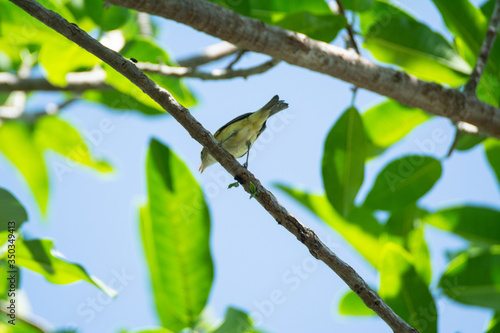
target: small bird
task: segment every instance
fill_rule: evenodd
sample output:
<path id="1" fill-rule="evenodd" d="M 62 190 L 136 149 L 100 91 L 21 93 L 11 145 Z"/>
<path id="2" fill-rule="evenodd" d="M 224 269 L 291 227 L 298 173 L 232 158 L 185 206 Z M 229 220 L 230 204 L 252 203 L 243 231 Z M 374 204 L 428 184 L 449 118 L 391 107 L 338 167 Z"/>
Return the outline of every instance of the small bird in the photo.
<path id="1" fill-rule="evenodd" d="M 230 153 L 236 158 L 242 157 L 246 154 L 246 161 L 243 166 L 248 168 L 248 157 L 250 149 L 255 141 L 266 128 L 266 122 L 269 117 L 279 112 L 288 108 L 288 104 L 283 100 L 279 100 L 279 96 L 275 95 L 269 102 L 258 111 L 244 114 L 237 117 L 223 126 L 214 134 L 214 138 Z M 201 164 L 199 168 L 201 174 L 209 166 L 217 162 L 213 156 L 208 151 L 204 146 L 201 152 Z"/>

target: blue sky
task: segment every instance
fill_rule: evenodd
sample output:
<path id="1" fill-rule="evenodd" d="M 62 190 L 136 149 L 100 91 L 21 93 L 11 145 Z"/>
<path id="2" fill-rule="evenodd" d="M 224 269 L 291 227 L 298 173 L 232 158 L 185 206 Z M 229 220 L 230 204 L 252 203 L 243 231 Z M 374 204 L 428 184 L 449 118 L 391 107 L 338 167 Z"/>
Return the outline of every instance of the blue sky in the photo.
<path id="1" fill-rule="evenodd" d="M 56 327 L 78 327 L 81 332 L 104 332 L 152 327 L 158 324 L 138 227 L 138 208 L 144 201 L 146 193 L 144 167 L 147 146 L 151 137 L 155 137 L 172 148 L 196 174 L 201 147 L 169 116 L 151 117 L 113 112 L 89 103 L 76 103 L 62 113 L 62 117 L 88 135 L 98 132 L 101 121 L 111 121 L 114 130 L 104 134 L 98 144 L 89 143 L 94 154 L 108 160 L 117 169 L 113 175 L 104 176 L 85 168 L 78 167 L 58 178 L 54 171 L 54 165 L 65 160 L 52 153 L 48 164 L 51 179 L 51 193 L 47 219 L 43 220 L 25 183 L 4 157 L 0 155 L 0 186 L 9 189 L 28 209 L 30 221 L 23 229 L 27 236 L 53 239 L 57 250 L 70 260 L 84 265 L 89 271 L 117 289 L 120 295 L 112 301 L 90 284 L 78 283 L 66 286 L 52 285 L 39 276 L 26 270 L 22 276 L 23 310 Z M 232 179 L 218 164 L 197 176 L 205 191 L 212 218 L 211 244 L 215 267 L 215 277 L 206 316 L 215 320 L 223 316 L 228 305 L 235 306 L 250 312 L 262 328 L 274 333 L 347 331 L 391 332 L 385 323 L 376 318 L 351 318 L 338 315 L 338 302 L 348 288 L 333 272 L 312 258 L 306 248 L 274 221 L 255 200 L 248 200 L 248 196 L 241 188 L 226 190 Z M 279 199 L 289 210 L 310 227 L 344 260 L 350 264 L 372 285 L 378 285 L 377 273 L 334 231 L 274 188 L 272 183 L 281 182 L 316 191 L 322 191 L 320 167 L 324 140 L 333 123 L 350 104 L 350 85 L 333 78 L 282 63 L 264 75 L 218 82 L 187 81 L 201 103 L 191 109 L 197 119 L 212 132 L 237 115 L 256 110 L 277 93 L 291 105 L 286 112 L 271 119 L 267 129 L 253 148 L 250 159 L 250 169 Z M 387 162 L 405 153 L 428 153 L 443 161 L 444 172 L 436 187 L 420 201 L 423 207 L 434 209 L 467 202 L 500 208 L 500 197 L 497 184 L 480 146 L 468 152 L 457 152 L 448 160 L 443 159 L 455 134 L 448 119 L 433 119 L 419 128 L 379 158 L 367 164 L 365 183 L 358 198 L 362 199 L 373 183 L 375 176 Z M 476 332 L 485 328 L 492 312 L 478 308 L 461 306 L 448 300 L 434 289 L 439 308 L 440 332 Z M 159 39 L 166 49 L 178 58 L 200 51 L 217 40 L 176 23 L 157 20 L 164 27 Z M 445 251 L 465 247 L 461 239 L 428 227 L 425 234 L 431 249 L 434 278 L 445 268 Z M 444 31 L 443 24 L 430 1 L 405 1 L 400 3 L 437 31 Z M 360 90 L 355 104 L 361 111 L 381 101 L 383 97 Z M 421 147 L 436 131 L 442 131 L 444 140 L 435 142 L 429 152 Z M 239 66 L 245 67 L 265 60 L 264 55 L 245 55 Z M 50 98 L 44 94 L 32 106 Z"/>

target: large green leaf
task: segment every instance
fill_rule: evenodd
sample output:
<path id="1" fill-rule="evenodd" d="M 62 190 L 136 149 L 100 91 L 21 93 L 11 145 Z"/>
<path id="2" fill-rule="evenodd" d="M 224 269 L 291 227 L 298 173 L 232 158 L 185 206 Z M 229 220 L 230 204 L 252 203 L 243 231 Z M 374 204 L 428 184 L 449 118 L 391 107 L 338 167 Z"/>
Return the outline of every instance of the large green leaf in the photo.
<path id="1" fill-rule="evenodd" d="M 440 34 L 433 31 L 427 26 L 419 22 L 402 10 L 385 2 L 377 1 L 369 12 L 365 12 L 360 14 L 365 39 L 363 44 L 378 60 L 400 66 L 409 73 L 425 80 L 447 83 L 453 87 L 465 83 L 467 76 L 471 71 L 471 67 Z"/>
<path id="2" fill-rule="evenodd" d="M 42 149 L 49 148 L 66 157 L 83 165 L 88 166 L 102 172 L 108 172 L 113 170 L 107 162 L 101 160 L 97 160 L 92 157 L 90 153 L 89 148 L 77 130 L 73 126 L 56 116 L 46 116 L 39 119 L 35 124 L 34 137 L 36 144 Z M 100 122 L 100 129 L 104 131 L 100 135 L 105 135 L 113 130 L 113 124 Z M 71 163 L 64 167 L 68 168 L 73 166 Z"/>
<path id="3" fill-rule="evenodd" d="M 342 0 L 342 3 L 345 9 L 359 12 L 361 11 L 365 11 L 369 9 L 373 6 L 374 2 L 374 0 Z"/>
<path id="4" fill-rule="evenodd" d="M 484 142 L 484 145 L 486 156 L 490 165 L 494 172 L 498 181 L 498 185 L 500 186 L 500 141 L 496 139 L 490 138 Z"/>
<path id="5" fill-rule="evenodd" d="M 0 127 L 0 150 L 15 166 L 24 177 L 31 189 L 43 213 L 45 214 L 47 207 L 49 189 L 49 185 L 46 167 L 41 152 L 33 141 L 32 135 L 31 131 L 26 124 L 19 122 L 4 122 Z"/>
<path id="6" fill-rule="evenodd" d="M 279 26 L 287 29 L 303 33 L 314 39 L 330 42 L 337 36 L 338 32 L 346 26 L 347 22 L 343 16 L 334 14 L 324 0 L 312 0 L 308 1 L 296 0 L 246 0 L 238 1 L 216 0 L 210 0 L 244 15 L 261 20 L 266 23 Z"/>
<path id="7" fill-rule="evenodd" d="M 417 207 L 414 205 L 408 205 L 392 212 L 384 226 L 385 235 L 386 239 L 403 247 L 413 255 L 413 263 L 416 270 L 424 281 L 429 285 L 432 277 L 432 273 L 429 249 L 425 240 L 423 227 L 416 223 L 419 216 Z"/>
<path id="8" fill-rule="evenodd" d="M 387 210 L 396 210 L 415 202 L 430 190 L 441 176 L 442 169 L 439 161 L 431 157 L 423 156 L 411 155 L 396 160 L 388 164 L 378 175 L 372 188 L 365 199 L 364 206 L 374 209 Z"/>
<path id="9" fill-rule="evenodd" d="M 186 327 L 194 327 L 198 317 L 206 304 L 213 278 L 213 266 L 209 246 L 210 220 L 208 209 L 201 189 L 188 168 L 168 147 L 153 139 L 150 144 L 146 166 L 149 204 L 141 210 L 141 228 L 143 243 L 150 270 L 157 311 L 163 326 L 177 332 Z"/>
<path id="10" fill-rule="evenodd" d="M 360 316 L 371 316 L 375 315 L 375 312 L 366 306 L 359 296 L 352 291 L 348 291 L 343 297 L 340 302 L 339 307 L 339 313 L 343 315 Z"/>
<path id="11" fill-rule="evenodd" d="M 99 288 L 111 296 L 115 296 L 116 292 L 95 277 L 88 274 L 84 267 L 78 264 L 72 263 L 58 257 L 53 254 L 53 243 L 51 240 L 41 239 L 26 240 L 18 238 L 15 244 L 16 248 L 16 265 L 22 267 L 26 268 L 42 275 L 50 282 L 56 284 L 67 284 L 79 281 L 85 281 Z"/>
<path id="12" fill-rule="evenodd" d="M 345 238 L 369 263 L 376 267 L 378 263 L 380 252 L 384 243 L 379 239 L 382 232 L 382 227 L 374 217 L 368 212 L 362 209 L 356 209 L 349 215 L 348 219 L 343 219 L 333 208 L 325 196 L 321 196 L 312 194 L 283 185 L 275 185 L 282 190 L 329 225 Z"/>
<path id="13" fill-rule="evenodd" d="M 28 218 L 27 213 L 23 205 L 8 191 L 0 187 L 0 246 L 6 242 L 12 230 L 17 231 Z"/>
<path id="14" fill-rule="evenodd" d="M 112 5 L 107 7 L 104 0 L 85 0 L 85 11 L 100 28 L 105 31 L 118 29 L 119 28 L 126 23 L 127 20 L 132 16 L 130 10 L 126 8 Z"/>
<path id="15" fill-rule="evenodd" d="M 65 86 L 67 82 L 66 77 L 68 73 L 84 69 L 88 70 L 90 69 L 100 62 L 100 60 L 92 54 L 83 49 L 78 45 L 62 36 L 57 36 L 53 38 L 45 40 L 41 47 L 39 55 L 39 62 L 45 70 L 47 80 L 57 86 Z M 70 59 L 70 61 L 61 61 L 61 59 Z"/>
<path id="16" fill-rule="evenodd" d="M 364 173 L 364 166 L 366 155 L 366 139 L 362 121 L 358 111 L 354 108 L 348 108 L 335 124 L 330 131 L 325 141 L 323 158 L 322 163 L 322 170 L 323 182 L 327 198 L 333 206 L 342 216 L 346 216 L 354 205 L 354 201 L 359 189 L 363 183 Z"/>
<path id="17" fill-rule="evenodd" d="M 429 215 L 422 217 L 422 220 L 436 227 L 459 235 L 470 241 L 477 242 L 484 244 L 491 245 L 500 244 L 500 211 L 484 207 L 464 206 L 460 206 L 441 210 Z"/>
<path id="18" fill-rule="evenodd" d="M 496 311 L 494 315 L 486 332 L 487 333 L 500 333 L 500 311 Z"/>
<path id="19" fill-rule="evenodd" d="M 219 327 L 215 329 L 212 333 L 244 333 L 249 332 L 253 325 L 252 321 L 248 315 L 244 312 L 233 307 L 229 307 L 226 312 L 226 314 L 223 323 Z"/>
<path id="20" fill-rule="evenodd" d="M 137 37 L 136 39 L 127 43 L 120 53 L 125 57 L 130 58 L 132 57 L 142 62 L 161 63 L 168 65 L 176 65 L 169 57 L 166 52 L 152 41 L 144 37 Z M 105 81 L 121 93 L 136 99 L 138 103 L 146 106 L 148 110 L 153 109 L 160 113 L 166 113 L 156 102 L 143 92 L 136 86 L 108 65 L 104 65 L 103 68 L 107 75 Z M 196 103 L 196 99 L 185 85 L 179 79 L 168 77 L 158 74 L 148 74 L 151 79 L 171 93 L 177 101 L 186 107 L 190 107 Z M 118 104 L 128 103 L 128 100 L 119 100 Z M 142 107 L 137 110 L 142 111 Z M 148 114 L 153 113 L 148 111 Z"/>
<path id="21" fill-rule="evenodd" d="M 89 90 L 83 93 L 83 97 L 90 101 L 99 103 L 100 105 L 104 105 L 110 108 L 120 110 L 136 110 L 144 114 L 149 115 L 154 115 L 165 114 L 164 110 L 159 108 L 157 104 L 153 105 L 151 103 L 145 104 L 141 102 L 137 99 L 127 94 L 114 89 L 108 90 Z"/>
<path id="22" fill-rule="evenodd" d="M 16 225 L 15 230 L 19 229 L 24 222 L 28 220 L 27 212 L 24 207 L 10 192 L 3 188 L 0 188 L 0 231 L 4 231 L 7 230 L 7 221 L 14 221 Z"/>
<path id="23" fill-rule="evenodd" d="M 487 27 L 488 21 L 479 8 L 475 7 L 469 0 L 456 0 L 452 1 L 446 0 L 432 0 L 439 11 L 443 20 L 447 27 L 455 36 L 458 49 L 471 66 L 475 64 Z"/>
<path id="24" fill-rule="evenodd" d="M 398 315 L 421 333 L 437 332 L 437 323 L 438 315 L 435 303 L 426 283 L 416 271 L 412 255 L 397 244 L 388 242 L 384 248 L 381 255 L 381 261 L 379 266 L 380 278 L 380 287 L 379 294 L 386 302 Z"/>
<path id="25" fill-rule="evenodd" d="M 496 245 L 488 249 L 476 249 L 459 255 L 450 263 L 446 271 L 442 276 L 439 282 L 439 286 L 447 296 L 456 301 L 461 303 L 489 308 L 500 311 L 500 246 Z"/>
<path id="26" fill-rule="evenodd" d="M 455 36 L 455 43 L 459 52 L 471 67 L 475 65 L 478 54 L 487 30 L 488 22 L 488 18 L 476 7 L 468 0 L 457 0 L 453 1 L 443 0 L 433 0 L 443 19 L 447 27 Z M 476 92 L 479 98 L 488 103 L 498 106 L 500 95 L 500 91 L 498 88 L 500 85 L 500 44 L 497 40 L 493 47 L 484 72 Z"/>
<path id="27" fill-rule="evenodd" d="M 364 128 L 370 140 L 375 146 L 372 150 L 370 155 L 376 155 L 384 150 L 404 137 L 415 127 L 432 117 L 420 109 L 412 108 L 404 106 L 393 100 L 387 100 L 367 110 L 362 116 Z"/>

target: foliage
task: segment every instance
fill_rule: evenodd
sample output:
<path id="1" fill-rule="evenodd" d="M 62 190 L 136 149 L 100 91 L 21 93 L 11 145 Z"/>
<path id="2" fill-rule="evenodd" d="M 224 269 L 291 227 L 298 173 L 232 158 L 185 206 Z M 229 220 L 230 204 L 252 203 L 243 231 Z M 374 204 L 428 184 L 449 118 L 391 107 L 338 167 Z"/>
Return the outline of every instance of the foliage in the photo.
<path id="1" fill-rule="evenodd" d="M 431 155 L 401 154 L 382 167 L 373 181 L 365 178 L 366 165 L 397 145 L 404 143 L 406 137 L 432 117 L 420 110 L 407 107 L 392 100 L 385 100 L 361 112 L 352 105 L 343 112 L 325 136 L 321 173 L 324 192 L 317 193 L 281 183 L 277 187 L 340 234 L 379 274 L 379 283 L 374 287 L 393 310 L 421 332 L 436 332 L 439 322 L 436 295 L 440 293 L 459 303 L 495 310 L 488 332 L 500 332 L 500 223 L 499 208 L 464 203 L 429 212 L 421 200 L 439 184 L 445 162 Z M 140 229 L 160 328 L 141 332 L 179 332 L 188 329 L 204 332 L 256 332 L 251 317 L 242 310 L 229 306 L 221 324 L 216 327 L 204 317 L 214 278 L 214 263 L 210 249 L 211 216 L 202 189 L 187 166 L 172 149 L 152 138 L 146 160 L 147 203 L 140 210 Z M 494 1 L 488 0 L 480 9 L 467 0 L 432 0 L 453 39 L 447 39 L 401 7 L 387 0 L 343 0 L 344 7 L 359 25 L 364 52 L 369 52 L 378 61 L 398 68 L 421 79 L 460 89 L 467 82 L 486 32 Z M 65 87 L 71 75 L 98 73 L 107 85 L 104 89 L 54 93 L 62 106 L 76 100 L 80 103 L 94 103 L 119 112 L 136 112 L 145 117 L 166 113 L 155 102 L 110 67 L 6 1 L 1 1 L 0 9 L 0 71 L 12 73 L 26 71 L 44 78 L 56 87 Z M 32 194 L 43 216 L 50 216 L 50 192 L 54 186 L 53 177 L 61 178 L 74 167 L 84 167 L 99 174 L 113 172 L 113 166 L 93 153 L 94 142 L 58 112 L 54 115 L 43 108 L 28 108 L 20 117 L 0 119 L 0 152 L 14 167 Z M 7 288 L 5 270 L 9 268 L 8 245 L 17 245 L 16 267 L 32 271 L 54 284 L 69 284 L 82 280 L 112 295 L 116 293 L 80 265 L 66 260 L 55 251 L 54 240 L 28 238 L 22 230 L 28 219 L 26 208 L 6 189 L 0 188 L 0 240 L 3 245 L 0 255 L 0 295 L 5 298 Z M 177 66 L 174 58 L 154 36 L 141 36 L 135 12 L 114 5 L 106 9 L 101 0 L 40 0 L 41 4 L 81 27 L 101 41 L 112 40 L 113 48 L 127 58 L 160 65 Z M 210 0 L 241 14 L 331 43 L 347 25 L 346 18 L 332 10 L 325 1 L 285 0 Z M 432 272 L 428 241 L 424 235 L 429 228 L 438 228 L 466 242 L 467 247 L 450 259 L 444 272 Z M 498 107 L 500 99 L 500 43 L 497 39 L 477 90 L 478 98 Z M 459 138 L 456 150 L 482 149 L 500 188 L 500 143 L 497 139 L 465 134 Z M 196 95 L 183 80 L 156 74 L 147 75 L 170 93 L 183 105 L 189 107 L 197 103 Z M 341 315 L 370 316 L 375 314 L 350 290 L 338 304 Z M 44 330 L 20 318 L 19 331 L 40 332 Z M 18 94 L 1 92 L 0 101 L 6 108 Z M 1 316 L 0 331 L 13 331 Z M 35 92 L 26 92 L 25 103 L 35 99 Z M 15 229 L 9 229 L 4 221 L 16 221 Z M 422 316 L 416 309 L 425 309 L 431 316 Z M 367 194 L 361 194 L 360 189 L 371 184 Z M 252 183 L 252 197 L 260 194 Z M 110 130 L 110 124 L 103 124 L 102 130 Z M 153 20 L 153 32 L 159 31 Z"/>

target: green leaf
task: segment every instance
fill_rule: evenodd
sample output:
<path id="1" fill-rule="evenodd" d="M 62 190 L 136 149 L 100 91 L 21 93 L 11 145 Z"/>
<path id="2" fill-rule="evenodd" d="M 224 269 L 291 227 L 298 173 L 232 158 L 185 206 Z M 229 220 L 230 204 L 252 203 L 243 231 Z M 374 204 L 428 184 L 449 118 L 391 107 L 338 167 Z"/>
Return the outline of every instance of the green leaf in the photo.
<path id="1" fill-rule="evenodd" d="M 198 317 L 206 304 L 213 278 L 213 266 L 209 247 L 210 217 L 201 188 L 185 164 L 167 147 L 154 139 L 150 143 L 146 166 L 149 204 L 141 210 L 141 230 L 143 243 L 150 270 L 157 311 L 163 326 L 176 332 L 186 327 L 194 327 Z"/>
<path id="2" fill-rule="evenodd" d="M 442 169 L 439 161 L 431 157 L 423 156 L 411 155 L 396 160 L 388 164 L 378 175 L 372 188 L 368 194 L 363 205 L 372 209 L 389 210 L 396 210 L 415 202 L 430 190 L 441 176 Z"/>
<path id="3" fill-rule="evenodd" d="M 69 262 L 60 258 L 53 253 L 53 243 L 51 240 L 41 239 L 26 240 L 18 238 L 16 242 L 16 265 L 26 268 L 42 275 L 50 282 L 56 284 L 69 284 L 74 282 L 83 280 L 97 287 L 110 296 L 115 296 L 116 292 L 95 277 L 88 274 L 84 267 L 78 264 Z"/>
<path id="4" fill-rule="evenodd" d="M 302 33 L 314 39 L 327 42 L 331 42 L 342 29 L 346 27 L 347 23 L 346 19 L 342 16 L 334 15 L 331 13 L 324 15 L 313 14 L 308 12 L 297 12 L 288 14 L 282 18 L 275 18 L 271 20 L 267 20 L 267 23 L 279 26 L 286 29 Z"/>
<path id="5" fill-rule="evenodd" d="M 494 315 L 486 332 L 487 333 L 500 333 L 500 311 L 496 311 Z"/>
<path id="6" fill-rule="evenodd" d="M 125 93 L 123 93 L 117 90 L 112 89 L 110 90 L 103 90 L 99 91 L 95 90 L 89 90 L 83 93 L 83 98 L 87 99 L 87 100 L 101 104 L 113 109 L 122 110 L 136 110 L 144 114 L 149 115 L 154 115 L 165 114 L 165 111 L 156 104 L 153 107 L 148 101 L 148 104 L 141 103 L 140 101 L 133 97 Z"/>
<path id="7" fill-rule="evenodd" d="M 418 227 L 419 209 L 414 205 L 409 205 L 397 210 L 393 211 L 384 226 L 386 240 L 403 247 L 413 255 L 413 260 L 416 271 L 420 274 L 421 278 L 429 285 L 432 277 L 432 272 L 430 258 L 430 254 L 424 236 L 424 230 L 422 226 Z"/>
<path id="8" fill-rule="evenodd" d="M 15 229 L 18 230 L 22 224 L 28 220 L 28 216 L 26 211 L 23 205 L 7 190 L 3 188 L 0 188 L 0 231 L 4 231 L 7 230 L 7 221 L 14 221 L 16 225 Z"/>
<path id="9" fill-rule="evenodd" d="M 222 0 L 210 0 L 246 16 L 261 20 L 266 23 L 305 34 L 312 38 L 330 43 L 347 24 L 347 20 L 343 16 L 334 14 L 324 0 L 312 0 L 308 1 L 296 0 L 244 0 L 240 1 Z"/>
<path id="10" fill-rule="evenodd" d="M 436 227 L 456 234 L 470 241 L 490 245 L 500 244 L 500 211 L 495 210 L 484 207 L 464 206 L 447 208 L 422 217 L 423 221 Z"/>
<path id="11" fill-rule="evenodd" d="M 106 7 L 105 1 L 101 0 L 85 0 L 85 9 L 86 13 L 90 16 L 95 23 L 100 26 L 102 30 L 106 31 L 118 29 L 125 24 L 131 15 L 131 11 L 126 8 L 117 6 L 113 6 Z"/>
<path id="12" fill-rule="evenodd" d="M 339 313 L 343 315 L 360 316 L 372 316 L 376 314 L 373 311 L 365 305 L 361 298 L 352 291 L 348 291 L 343 297 L 340 302 L 339 307 Z"/>
<path id="13" fill-rule="evenodd" d="M 486 18 L 479 9 L 475 7 L 469 0 L 456 0 L 451 2 L 447 0 L 432 0 L 439 11 L 447 28 L 454 34 L 457 39 L 457 46 L 460 52 L 471 66 L 475 64 L 482 42 L 484 38 L 488 22 Z"/>
<path id="14" fill-rule="evenodd" d="M 500 187 L 500 142 L 499 140 L 490 138 L 484 142 L 484 145 L 486 156 L 491 167 L 498 180 L 498 184 Z"/>
<path id="15" fill-rule="evenodd" d="M 342 0 L 342 3 L 345 9 L 359 12 L 368 10 L 369 9 L 373 6 L 374 2 L 374 0 Z"/>
<path id="16" fill-rule="evenodd" d="M 253 325 L 252 321 L 248 315 L 244 312 L 233 307 L 229 307 L 226 312 L 225 318 L 223 323 L 216 329 L 211 333 L 244 333 L 249 332 Z"/>
<path id="17" fill-rule="evenodd" d="M 378 148 L 386 148 L 397 142 L 407 135 L 412 129 L 431 118 L 431 116 L 420 109 L 412 108 L 404 106 L 393 100 L 388 100 L 369 109 L 362 114 L 363 124 L 367 135 L 373 144 Z M 373 150 L 372 155 L 377 154 L 377 150 Z"/>
<path id="18" fill-rule="evenodd" d="M 447 83 L 452 86 L 457 86 L 466 82 L 467 76 L 471 71 L 471 67 L 455 50 L 444 37 L 433 31 L 427 26 L 416 20 L 407 13 L 396 7 L 385 2 L 377 1 L 369 12 L 360 13 L 361 23 L 365 37 L 363 46 L 371 52 L 375 58 L 381 61 L 399 66 L 407 72 L 424 80 Z"/>
<path id="19" fill-rule="evenodd" d="M 468 62 L 470 66 L 474 66 L 481 46 L 485 36 L 488 24 L 488 18 L 468 0 L 457 0 L 451 2 L 447 0 L 433 0 L 443 19 L 447 27 L 455 36 L 455 43 L 458 50 L 464 59 Z M 500 95 L 500 91 L 498 88 L 500 85 L 500 61 L 500 44 L 497 40 L 493 47 L 484 72 L 476 92 L 478 97 L 485 102 L 498 106 Z"/>
<path id="20" fill-rule="evenodd" d="M 486 139 L 486 138 L 481 136 L 469 134 L 464 132 L 463 131 L 460 135 L 456 145 L 455 148 L 458 151 L 465 151 L 473 148 Z"/>
<path id="21" fill-rule="evenodd" d="M 333 228 L 349 242 L 367 261 L 375 267 L 377 267 L 380 252 L 384 243 L 380 238 L 382 231 L 382 227 L 374 217 L 367 211 L 359 208 L 352 211 L 349 216 L 349 219 L 343 219 L 331 206 L 326 197 L 312 194 L 283 185 L 277 184 L 276 186 Z"/>
<path id="22" fill-rule="evenodd" d="M 46 39 L 40 50 L 39 57 L 39 62 L 45 70 L 46 74 L 45 76 L 50 83 L 57 86 L 65 86 L 67 83 L 66 78 L 67 74 L 79 70 L 89 70 L 101 61 L 92 54 L 88 52 L 73 42 L 61 36 L 58 36 L 51 39 Z M 61 61 L 61 59 L 65 59 L 65 61 Z"/>
<path id="23" fill-rule="evenodd" d="M 162 63 L 168 65 L 176 65 L 169 57 L 168 54 L 152 41 L 144 37 L 137 37 L 136 39 L 128 42 L 124 47 L 121 52 L 124 57 L 128 58 L 132 57 L 141 62 Z M 104 65 L 103 68 L 106 72 L 107 76 L 105 81 L 121 93 L 133 97 L 141 104 L 145 105 L 149 110 L 154 109 L 158 113 L 165 113 L 165 111 L 153 100 L 136 86 L 108 65 Z M 192 106 L 196 103 L 196 99 L 185 85 L 178 79 L 156 74 L 148 74 L 149 77 L 159 85 L 169 91 L 177 101 L 186 107 Z M 127 99 L 117 103 L 128 103 Z M 148 114 L 153 113 L 150 111 Z"/>
<path id="24" fill-rule="evenodd" d="M 389 242 L 384 248 L 381 255 L 381 262 L 379 266 L 380 278 L 380 287 L 379 294 L 386 302 L 398 315 L 421 333 L 437 332 L 437 322 L 438 316 L 435 302 L 428 288 L 426 283 L 416 271 L 414 264 L 412 255 L 401 247 L 394 243 Z"/>
<path id="25" fill-rule="evenodd" d="M 104 172 L 108 172 L 112 171 L 112 167 L 107 162 L 92 158 L 89 148 L 77 130 L 68 123 L 56 116 L 46 116 L 39 119 L 35 124 L 34 137 L 36 143 L 41 150 L 49 148 L 66 157 L 83 165 L 88 166 L 98 171 Z M 103 126 L 103 121 L 100 122 L 101 129 L 107 133 L 113 130 L 113 124 L 108 122 Z"/>
<path id="26" fill-rule="evenodd" d="M 43 214 L 46 212 L 48 199 L 49 187 L 47 172 L 42 154 L 34 143 L 31 132 L 27 125 L 20 122 L 4 122 L 0 127 L 0 150 L 15 166 L 25 178 L 33 193 Z"/>
<path id="27" fill-rule="evenodd" d="M 21 203 L 8 191 L 0 187 L 0 246 L 7 241 L 9 233 L 9 229 L 18 231 L 22 224 L 28 220 L 27 212 Z"/>
<path id="28" fill-rule="evenodd" d="M 364 174 L 364 164 L 366 156 L 366 139 L 361 118 L 355 108 L 349 108 L 343 114 L 329 132 L 325 142 L 322 164 L 322 168 L 323 182 L 327 198 L 333 206 L 341 215 L 345 217 L 353 206 L 357 193 L 363 182 Z"/>
<path id="29" fill-rule="evenodd" d="M 439 282 L 439 286 L 448 297 L 458 302 L 466 304 L 489 308 L 500 311 L 500 246 L 493 246 L 488 249 L 476 249 L 462 254 L 455 258 L 449 265 L 446 271 L 442 276 Z"/>

